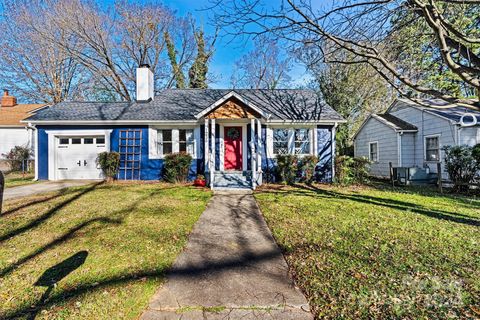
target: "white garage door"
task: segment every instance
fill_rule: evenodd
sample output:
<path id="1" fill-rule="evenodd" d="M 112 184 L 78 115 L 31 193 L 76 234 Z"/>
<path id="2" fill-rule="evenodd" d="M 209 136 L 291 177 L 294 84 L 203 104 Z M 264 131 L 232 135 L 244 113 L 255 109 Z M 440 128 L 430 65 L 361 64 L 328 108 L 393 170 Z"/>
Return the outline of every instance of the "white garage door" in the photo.
<path id="1" fill-rule="evenodd" d="M 105 136 L 78 136 L 64 137 L 55 137 L 55 148 L 56 166 L 55 170 L 56 174 L 55 179 L 59 180 L 68 179 L 102 179 L 103 177 L 101 169 L 97 166 L 96 161 L 98 153 L 106 151 Z"/>

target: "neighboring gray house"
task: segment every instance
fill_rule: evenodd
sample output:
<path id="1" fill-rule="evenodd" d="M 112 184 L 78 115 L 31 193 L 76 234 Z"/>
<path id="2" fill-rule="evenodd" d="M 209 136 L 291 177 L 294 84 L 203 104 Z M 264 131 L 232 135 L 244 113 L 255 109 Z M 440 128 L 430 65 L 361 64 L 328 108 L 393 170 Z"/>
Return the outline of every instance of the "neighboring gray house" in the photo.
<path id="1" fill-rule="evenodd" d="M 411 172 L 418 172 L 419 176 L 437 172 L 437 163 L 443 161 L 444 157 L 443 147 L 449 145 L 474 145 L 480 143 L 480 112 L 455 105 L 448 105 L 445 101 L 435 100 L 422 100 L 422 106 L 406 99 L 397 99 L 384 114 L 371 114 L 362 125 L 354 137 L 355 157 L 368 157 L 372 162 L 370 169 L 371 175 L 379 177 L 389 177 L 389 162 L 395 167 L 415 168 Z M 449 179 L 446 174 L 442 165 L 442 178 Z"/>

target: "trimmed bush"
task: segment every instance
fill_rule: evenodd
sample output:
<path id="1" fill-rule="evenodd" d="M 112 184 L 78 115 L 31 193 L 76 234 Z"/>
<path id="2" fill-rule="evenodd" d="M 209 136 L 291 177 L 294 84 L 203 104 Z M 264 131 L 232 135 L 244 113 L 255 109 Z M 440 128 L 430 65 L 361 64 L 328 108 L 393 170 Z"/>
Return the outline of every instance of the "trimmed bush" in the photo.
<path id="1" fill-rule="evenodd" d="M 165 181 L 173 183 L 184 183 L 187 181 L 190 168 L 192 162 L 192 158 L 190 154 L 183 152 L 178 153 L 172 153 L 165 156 L 165 160 L 163 177 Z"/>
<path id="2" fill-rule="evenodd" d="M 278 155 L 276 159 L 277 161 L 277 172 L 278 180 L 287 184 L 292 185 L 295 183 L 297 175 L 298 170 L 297 166 L 298 162 L 298 157 L 295 155 L 286 154 L 288 155 Z"/>
<path id="3" fill-rule="evenodd" d="M 298 160 L 298 170 L 301 174 L 301 181 L 305 182 L 307 184 L 312 184 L 315 178 L 315 168 L 319 161 L 318 157 L 313 155 L 309 155 L 303 157 Z"/>
<path id="4" fill-rule="evenodd" d="M 335 158 L 335 182 L 344 185 L 348 185 L 358 183 L 363 183 L 367 182 L 368 172 L 368 166 L 371 162 L 366 158 L 355 158 L 348 156 L 339 156 Z"/>
<path id="5" fill-rule="evenodd" d="M 120 163 L 120 154 L 117 152 L 102 152 L 98 154 L 96 162 L 101 168 L 107 180 L 110 181 L 114 179 L 118 172 Z"/>
<path id="6" fill-rule="evenodd" d="M 480 144 L 473 147 L 465 146 L 447 146 L 442 149 L 445 151 L 445 169 L 448 173 L 454 185 L 453 189 L 455 192 L 462 191 L 468 191 L 470 183 L 474 182 L 475 178 L 477 177 L 480 170 Z"/>
<path id="7" fill-rule="evenodd" d="M 31 157 L 32 153 L 31 149 L 26 147 L 20 146 L 15 146 L 15 147 L 11 149 L 8 153 L 4 154 L 3 155 L 10 165 L 10 169 L 13 171 L 28 171 L 28 161 Z"/>

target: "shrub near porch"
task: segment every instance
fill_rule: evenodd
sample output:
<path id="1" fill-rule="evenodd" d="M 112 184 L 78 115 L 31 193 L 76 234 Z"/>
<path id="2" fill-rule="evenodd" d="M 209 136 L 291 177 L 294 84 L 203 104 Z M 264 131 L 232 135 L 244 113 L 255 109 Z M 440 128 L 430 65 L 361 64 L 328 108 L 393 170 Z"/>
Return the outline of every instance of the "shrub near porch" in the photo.
<path id="1" fill-rule="evenodd" d="M 467 318 L 474 319 L 480 317 L 480 200 L 457 196 L 442 196 L 428 190 L 377 188 L 369 187 L 301 186 L 263 188 L 256 193 L 256 197 L 275 238 L 285 252 L 286 258 L 295 275 L 297 283 L 306 292 L 317 318 L 338 319 L 391 319 L 395 318 L 418 319 Z"/>
<path id="2" fill-rule="evenodd" d="M 119 183 L 69 189 L 64 192 L 32 197 L 6 203 L 0 219 L 0 318 L 25 317 L 35 315 L 41 319 L 136 319 L 146 306 L 151 296 L 162 282 L 164 273 L 187 242 L 187 237 L 192 227 L 204 209 L 211 192 L 191 187 L 162 184 L 123 184 Z M 52 277 L 60 279 L 48 295 L 42 297 L 48 289 L 48 283 Z M 87 254 L 84 262 L 74 258 L 85 258 L 85 250 Z"/>

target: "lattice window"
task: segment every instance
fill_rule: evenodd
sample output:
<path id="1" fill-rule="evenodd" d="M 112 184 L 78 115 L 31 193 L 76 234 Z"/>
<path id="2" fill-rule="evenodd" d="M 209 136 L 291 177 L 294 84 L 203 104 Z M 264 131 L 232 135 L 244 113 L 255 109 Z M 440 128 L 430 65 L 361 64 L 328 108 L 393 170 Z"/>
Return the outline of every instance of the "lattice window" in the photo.
<path id="1" fill-rule="evenodd" d="M 277 129 L 273 129 L 273 152 L 275 155 L 279 155 L 288 154 L 288 134 L 289 130 L 287 129 L 279 128 Z"/>

